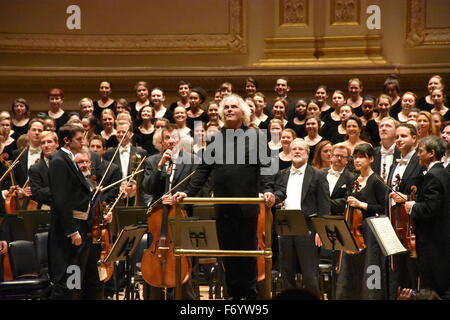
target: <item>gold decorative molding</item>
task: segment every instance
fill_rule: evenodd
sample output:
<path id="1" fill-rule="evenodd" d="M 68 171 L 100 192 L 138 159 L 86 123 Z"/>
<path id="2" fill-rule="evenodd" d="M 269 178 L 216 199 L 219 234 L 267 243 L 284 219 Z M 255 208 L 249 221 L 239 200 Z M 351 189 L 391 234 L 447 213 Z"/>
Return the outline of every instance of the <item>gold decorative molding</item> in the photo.
<path id="1" fill-rule="evenodd" d="M 339 26 L 360 25 L 360 0 L 332 0 L 330 8 L 331 12 L 330 13 L 330 25 L 335 26 Z"/>
<path id="2" fill-rule="evenodd" d="M 247 44 L 245 34 L 245 25 L 243 0 L 228 0 L 229 13 L 228 18 L 228 32 L 223 34 L 184 34 L 162 35 L 72 35 L 50 34 L 10 34 L 6 33 L 0 34 L 0 52 L 35 52 L 65 54 L 132 54 L 191 53 L 247 53 Z"/>
<path id="3" fill-rule="evenodd" d="M 441 46 L 445 45 L 446 46 L 450 45 L 450 27 L 444 28 L 427 28 L 426 23 L 426 10 L 427 2 L 424 0 L 408 0 L 408 5 L 407 10 L 408 14 L 407 23 L 407 34 L 406 41 L 409 46 L 414 47 Z"/>
<path id="4" fill-rule="evenodd" d="M 279 10 L 280 14 L 279 21 L 280 26 L 287 27 L 304 27 L 308 25 L 309 5 L 309 0 L 280 0 L 279 5 Z"/>

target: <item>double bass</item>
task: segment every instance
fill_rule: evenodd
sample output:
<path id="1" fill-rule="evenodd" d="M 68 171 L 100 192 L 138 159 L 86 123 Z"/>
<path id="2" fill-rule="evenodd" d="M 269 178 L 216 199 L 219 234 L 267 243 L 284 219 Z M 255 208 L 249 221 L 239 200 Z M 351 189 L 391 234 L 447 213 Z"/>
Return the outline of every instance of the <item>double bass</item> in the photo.
<path id="1" fill-rule="evenodd" d="M 141 263 L 141 270 L 143 278 L 148 284 L 154 287 L 165 288 L 172 288 L 176 286 L 176 274 L 175 269 L 176 259 L 174 253 L 174 244 L 171 235 L 168 222 L 169 217 L 175 217 L 177 207 L 163 204 L 162 206 L 156 206 L 154 205 L 149 208 L 149 215 L 147 219 L 148 232 L 152 235 L 152 243 L 144 252 Z M 185 283 L 189 278 L 192 267 L 187 256 L 182 256 L 181 261 L 181 275 L 182 283 Z M 165 188 L 165 194 L 170 193 L 169 186 L 170 178 L 174 164 L 170 162 L 166 173 Z M 187 217 L 186 211 L 182 209 L 182 216 Z"/>

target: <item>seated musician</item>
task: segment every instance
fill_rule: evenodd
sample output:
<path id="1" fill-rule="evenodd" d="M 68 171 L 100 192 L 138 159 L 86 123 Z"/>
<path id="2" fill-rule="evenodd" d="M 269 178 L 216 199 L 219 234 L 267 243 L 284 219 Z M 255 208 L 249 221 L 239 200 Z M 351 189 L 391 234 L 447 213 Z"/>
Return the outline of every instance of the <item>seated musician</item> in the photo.
<path id="1" fill-rule="evenodd" d="M 51 195 L 48 178 L 48 167 L 51 156 L 57 149 L 59 145 L 58 141 L 58 137 L 56 133 L 51 131 L 43 131 L 40 135 L 40 141 L 42 152 L 40 160 L 35 164 L 32 165 L 28 171 L 28 175 L 30 180 L 30 184 L 32 195 L 31 199 L 38 203 L 38 208 L 47 209 L 52 205 Z"/>

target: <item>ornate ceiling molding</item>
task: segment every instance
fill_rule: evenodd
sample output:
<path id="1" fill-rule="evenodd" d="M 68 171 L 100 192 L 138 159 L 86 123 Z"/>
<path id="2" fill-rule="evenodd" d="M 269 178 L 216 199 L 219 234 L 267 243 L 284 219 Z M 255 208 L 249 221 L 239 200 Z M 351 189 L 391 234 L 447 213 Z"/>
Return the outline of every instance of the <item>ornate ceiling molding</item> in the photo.
<path id="1" fill-rule="evenodd" d="M 426 12 L 427 2 L 424 0 L 408 0 L 408 4 L 407 11 L 408 15 L 407 22 L 408 24 L 406 41 L 409 46 L 414 47 L 446 46 L 450 45 L 450 27 L 444 28 L 428 28 L 426 25 Z"/>
<path id="2" fill-rule="evenodd" d="M 229 6 L 228 22 L 229 28 L 228 33 L 222 34 L 200 34 L 150 35 L 81 35 L 31 34 L 0 34 L 0 52 L 33 52 L 67 54 L 137 54 L 186 53 L 247 53 L 247 46 L 245 32 L 245 25 L 243 0 L 228 0 Z"/>

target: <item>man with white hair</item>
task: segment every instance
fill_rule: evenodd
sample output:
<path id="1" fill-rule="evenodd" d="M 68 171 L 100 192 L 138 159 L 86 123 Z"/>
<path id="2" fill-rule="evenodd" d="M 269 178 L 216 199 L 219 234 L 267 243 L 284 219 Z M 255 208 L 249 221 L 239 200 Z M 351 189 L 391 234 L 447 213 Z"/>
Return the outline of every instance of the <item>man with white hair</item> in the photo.
<path id="1" fill-rule="evenodd" d="M 309 147 L 303 139 L 297 138 L 290 143 L 290 152 L 292 160 L 292 166 L 282 170 L 278 173 L 276 179 L 286 189 L 274 191 L 277 196 L 279 192 L 287 194 L 283 205 L 285 209 L 301 210 L 301 214 L 305 216 L 310 234 L 305 236 L 301 235 L 279 236 L 280 271 L 284 286 L 284 289 L 293 288 L 295 287 L 296 260 L 298 260 L 301 270 L 304 287 L 310 291 L 318 297 L 320 296 L 319 281 L 319 256 L 316 246 L 321 246 L 321 242 L 312 225 L 310 216 L 314 214 L 321 216 L 330 214 L 330 201 L 328 181 L 324 172 L 308 165 Z"/>
<path id="2" fill-rule="evenodd" d="M 259 193 L 263 194 L 268 206 L 272 206 L 276 200 L 273 191 L 273 172 L 265 171 L 267 164 L 262 163 L 262 158 L 258 152 L 260 147 L 267 145 L 267 140 L 258 135 L 258 131 L 249 127 L 251 110 L 241 97 L 233 93 L 220 102 L 219 113 L 224 121 L 224 127 L 212 137 L 212 140 L 203 153 L 203 159 L 189 185 L 183 192 L 177 192 L 171 200 L 177 202 L 188 196 L 194 196 L 206 182 L 209 176 L 213 176 L 214 193 L 216 197 L 258 197 Z M 216 223 L 220 250 L 256 250 L 257 241 L 256 237 L 257 223 L 259 209 L 257 205 L 227 205 L 216 205 Z M 228 294 L 231 299 L 256 299 L 257 270 L 256 259 L 252 257 L 225 257 L 223 260 Z"/>

